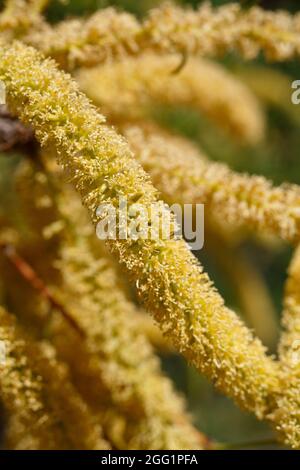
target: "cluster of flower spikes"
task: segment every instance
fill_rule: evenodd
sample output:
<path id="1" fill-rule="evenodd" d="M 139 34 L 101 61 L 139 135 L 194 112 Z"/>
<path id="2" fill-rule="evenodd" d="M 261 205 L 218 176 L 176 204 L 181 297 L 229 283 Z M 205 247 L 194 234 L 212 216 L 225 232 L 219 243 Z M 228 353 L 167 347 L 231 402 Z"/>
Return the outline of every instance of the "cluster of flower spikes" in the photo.
<path id="1" fill-rule="evenodd" d="M 281 432 L 285 441 L 295 447 L 299 447 L 299 416 L 297 371 L 284 352 L 280 363 L 265 355 L 265 348 L 253 336 L 232 311 L 225 307 L 223 301 L 182 240 L 117 240 L 108 242 L 108 247 L 119 259 L 135 283 L 139 296 L 178 350 L 200 371 L 206 374 L 220 389 L 233 398 L 244 408 L 269 421 Z M 133 205 L 137 201 L 146 205 L 158 205 L 157 194 L 148 177 L 134 159 L 126 141 L 105 123 L 104 119 L 80 92 L 70 77 L 60 72 L 52 61 L 45 60 L 34 50 L 19 43 L 7 44 L 3 42 L 0 60 L 0 76 L 7 86 L 8 105 L 24 122 L 32 125 L 41 144 L 51 146 L 56 150 L 59 163 L 63 166 L 90 213 L 92 220 L 97 224 L 96 210 L 100 202 L 109 202 L 117 207 L 117 196 L 126 195 Z M 216 28 L 220 34 L 210 37 L 211 43 L 206 46 L 203 38 L 204 24 L 211 12 L 209 7 L 186 13 L 187 22 L 177 14 L 182 11 L 169 6 L 154 12 L 142 26 L 144 34 L 138 34 L 142 39 L 133 49 L 135 54 L 150 47 L 156 52 L 182 52 L 212 54 L 234 49 L 241 51 L 245 57 L 252 57 L 262 48 L 271 58 L 280 60 L 298 54 L 297 34 L 298 20 L 284 13 L 265 13 L 257 8 L 244 13 L 234 5 L 214 12 Z M 297 204 L 299 192 L 296 187 L 273 189 L 267 181 L 253 178 L 248 188 L 249 179 L 246 175 L 238 176 L 223 169 L 229 178 L 237 178 L 236 194 L 237 210 L 240 195 L 246 185 L 246 198 L 241 204 L 245 211 L 244 221 L 254 220 L 254 224 L 264 225 L 276 232 L 278 228 L 282 237 L 297 242 L 299 234 Z M 288 291 L 295 301 L 286 303 L 285 317 L 290 317 L 285 335 L 294 334 L 296 305 L 295 292 L 291 287 Z M 285 221 L 283 207 L 286 193 L 295 206 Z M 216 194 L 224 179 L 212 184 L 208 183 L 210 194 Z M 288 375 L 293 385 L 287 392 L 283 386 Z M 204 167 L 203 188 L 209 174 Z M 115 48 L 105 45 L 111 55 Z M 123 41 L 118 37 L 114 37 L 115 44 Z M 92 39 L 97 46 L 97 32 Z M 295 269 L 291 269 L 291 277 L 295 276 Z M 85 65 L 94 63 L 87 58 Z M 192 43 L 183 37 L 195 39 Z M 267 205 L 275 201 L 270 210 Z M 69 42 L 66 53 L 72 48 Z M 267 223 L 270 213 L 273 220 Z M 224 34 L 227 27 L 231 34 Z M 193 44 L 193 48 L 187 48 L 187 44 Z M 170 23 L 160 20 L 168 18 Z M 211 46 L 215 38 L 215 49 Z M 232 29 L 232 22 L 238 27 Z M 203 42 L 204 49 L 199 46 Z"/>

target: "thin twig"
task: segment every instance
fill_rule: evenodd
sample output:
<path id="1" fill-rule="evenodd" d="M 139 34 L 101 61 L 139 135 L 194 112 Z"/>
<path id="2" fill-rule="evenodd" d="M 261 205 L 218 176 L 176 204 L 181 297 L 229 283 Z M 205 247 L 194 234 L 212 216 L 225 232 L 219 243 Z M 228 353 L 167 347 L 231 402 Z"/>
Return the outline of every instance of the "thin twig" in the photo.
<path id="1" fill-rule="evenodd" d="M 11 150 L 15 148 L 24 148 L 24 146 L 34 145 L 34 135 L 33 130 L 29 127 L 24 125 L 15 117 L 11 115 L 5 105 L 0 105 L 0 151 L 5 152 Z"/>
<path id="2" fill-rule="evenodd" d="M 22 256 L 18 254 L 15 248 L 12 244 L 8 244 L 2 243 L 0 246 L 5 256 L 15 267 L 21 276 L 37 291 L 47 300 L 54 309 L 58 310 L 69 324 L 78 332 L 81 337 L 85 337 L 85 333 L 65 308 L 52 294 L 47 286 L 34 270 Z"/>

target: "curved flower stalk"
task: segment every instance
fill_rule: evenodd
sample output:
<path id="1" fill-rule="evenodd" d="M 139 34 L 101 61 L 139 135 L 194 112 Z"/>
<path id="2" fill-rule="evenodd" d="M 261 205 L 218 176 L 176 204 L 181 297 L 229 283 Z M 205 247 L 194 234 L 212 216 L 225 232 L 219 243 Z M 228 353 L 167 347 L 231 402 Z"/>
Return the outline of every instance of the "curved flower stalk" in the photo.
<path id="1" fill-rule="evenodd" d="M 158 53 L 177 53 L 186 55 L 219 56 L 232 51 L 238 52 L 244 59 L 253 59 L 262 51 L 269 60 L 281 61 L 299 56 L 299 19 L 284 11 L 273 12 L 254 7 L 244 10 L 238 3 L 234 3 L 214 8 L 208 2 L 201 5 L 198 10 L 186 9 L 168 3 L 150 11 L 148 16 L 141 24 L 131 15 L 117 12 L 111 8 L 97 12 L 87 20 L 77 20 L 65 21 L 53 28 L 48 28 L 41 33 L 37 32 L 30 33 L 25 39 L 27 43 L 40 49 L 45 55 L 52 56 L 65 68 L 72 69 L 81 66 L 89 66 L 99 64 L 111 59 L 138 54 L 146 50 Z"/>
<path id="2" fill-rule="evenodd" d="M 263 177 L 236 173 L 223 164 L 207 162 L 196 147 L 186 143 L 185 139 L 173 136 L 152 125 L 124 124 L 121 129 L 136 157 L 146 171 L 151 175 L 151 179 L 156 188 L 162 192 L 169 205 L 175 202 L 194 203 L 203 203 L 214 217 L 236 227 L 241 226 L 261 232 L 270 232 L 289 242 L 296 243 L 300 236 L 300 190 L 298 186 L 286 184 L 278 187 L 273 187 L 271 183 Z"/>
<path id="3" fill-rule="evenodd" d="M 123 240 L 112 240 L 108 242 L 109 248 L 126 268 L 129 276 L 135 283 L 138 294 L 177 349 L 200 371 L 209 377 L 219 389 L 231 397 L 244 408 L 254 412 L 260 418 L 266 416 L 275 405 L 273 398 L 278 391 L 277 367 L 273 360 L 265 355 L 265 349 L 231 310 L 225 307 L 222 299 L 183 241 L 172 239 L 129 239 Z M 58 70 L 52 61 L 42 59 L 34 49 L 16 43 L 10 46 L 3 46 L 0 58 L 0 77 L 6 84 L 8 105 L 24 122 L 32 124 L 38 140 L 44 145 L 49 144 L 57 151 L 59 161 L 75 186 L 95 223 L 99 221 L 96 211 L 100 203 L 109 203 L 117 209 L 120 196 L 127 195 L 129 207 L 138 202 L 160 214 L 162 205 L 158 201 L 156 192 L 140 165 L 135 161 L 124 139 L 117 135 L 114 130 L 104 124 L 105 120 L 78 90 L 76 85 L 69 77 Z"/>
<path id="4" fill-rule="evenodd" d="M 49 0 L 6 0 L 4 9 L 0 16 L 0 33 L 5 33 L 8 37 L 24 35 L 31 27 L 36 27 L 38 32 L 43 21 L 41 15 L 41 13 L 48 4 Z"/>
<path id="5" fill-rule="evenodd" d="M 175 394 L 170 381 L 160 372 L 159 362 L 141 331 L 141 313 L 127 300 L 120 287 L 114 262 L 98 243 L 94 247 L 90 238 L 93 233 L 93 228 L 74 190 L 64 190 L 61 195 L 56 189 L 57 181 L 53 185 L 44 183 L 48 176 L 38 171 L 34 172 L 27 162 L 18 175 L 19 196 L 26 214 L 32 221 L 32 227 L 36 233 L 34 240 L 34 247 L 42 245 L 45 253 L 50 248 L 52 254 L 51 241 L 57 239 L 57 233 L 53 232 L 50 238 L 43 239 L 43 224 L 47 227 L 54 224 L 53 220 L 60 220 L 67 229 L 59 232 L 59 248 L 52 263 L 57 270 L 56 283 L 51 274 L 46 280 L 51 282 L 51 291 L 74 319 L 84 334 L 84 338 L 79 338 L 62 317 L 56 314 L 53 320 L 44 317 L 42 329 L 47 331 L 47 336 L 55 346 L 61 358 L 69 364 L 75 384 L 96 415 L 100 415 L 106 434 L 115 447 L 122 449 L 199 449 L 206 445 L 206 439 L 192 426 L 184 408 L 183 400 Z M 11 295 L 14 308 L 24 314 L 24 305 L 36 303 L 35 309 L 31 307 L 26 319 L 26 324 L 41 324 L 41 319 L 32 318 L 32 311 L 41 310 L 31 291 L 23 293 L 19 282 L 17 300 Z M 53 190 L 57 206 L 52 203 L 52 212 L 46 221 L 45 211 L 39 202 L 50 198 Z M 45 276 L 51 272 L 51 268 L 43 256 L 43 271 Z M 7 289 L 16 284 L 7 279 Z"/>
<path id="6" fill-rule="evenodd" d="M 181 105 L 188 106 L 201 112 L 207 116 L 221 128 L 237 139 L 247 143 L 254 144 L 261 140 L 264 134 L 265 126 L 264 116 L 258 102 L 249 89 L 221 66 L 215 63 L 204 60 L 190 59 L 183 69 L 177 74 L 172 73 L 178 65 L 178 60 L 176 56 L 157 56 L 148 54 L 137 58 L 131 58 L 117 63 L 109 64 L 89 70 L 82 69 L 76 76 L 81 89 L 92 99 L 95 104 L 99 105 L 105 114 L 111 117 L 141 118 L 157 104 L 170 105 Z"/>
<path id="7" fill-rule="evenodd" d="M 8 415 L 5 437 L 5 447 L 12 449 L 66 449 L 70 448 L 79 449 L 107 449 L 108 445 L 102 440 L 100 427 L 96 427 L 86 406 L 68 380 L 68 376 L 64 366 L 56 362 L 55 356 L 51 345 L 44 343 L 35 343 L 27 338 L 16 325 L 13 317 L 0 306 L 0 338 L 5 346 L 5 355 L 0 367 L 0 395 Z"/>

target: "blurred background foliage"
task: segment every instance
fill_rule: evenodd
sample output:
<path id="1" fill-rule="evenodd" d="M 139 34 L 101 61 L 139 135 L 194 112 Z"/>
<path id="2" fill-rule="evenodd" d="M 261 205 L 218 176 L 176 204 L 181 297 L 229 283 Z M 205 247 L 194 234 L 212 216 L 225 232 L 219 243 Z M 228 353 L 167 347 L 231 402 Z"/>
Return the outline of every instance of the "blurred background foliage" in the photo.
<path id="1" fill-rule="evenodd" d="M 250 63 L 243 63 L 238 57 L 231 55 L 222 59 L 222 63 L 250 87 L 257 95 L 261 101 L 268 119 L 268 128 L 264 142 L 254 147 L 242 146 L 231 140 L 214 127 L 207 118 L 187 109 L 156 109 L 156 118 L 160 122 L 198 142 L 211 159 L 228 163 L 232 169 L 266 176 L 277 184 L 287 181 L 300 184 L 300 166 L 299 159 L 300 137 L 300 106 L 291 105 L 291 82 L 295 79 L 300 79 L 300 64 L 295 61 L 282 64 L 269 64 L 261 57 Z M 178 388 L 186 395 L 189 407 L 198 427 L 211 437 L 222 442 L 233 443 L 273 439 L 269 429 L 254 418 L 242 412 L 227 399 L 216 392 L 212 386 L 186 365 L 183 359 L 175 355 L 168 356 L 162 355 L 163 366 L 173 378 Z M 276 320 L 279 325 L 284 283 L 292 249 L 277 240 L 270 239 L 258 240 L 251 236 L 242 238 L 236 255 L 246 256 L 249 263 L 256 266 L 268 288 L 277 315 Z M 78 15 L 87 15 L 100 8 L 112 6 L 129 11 L 141 17 L 152 7 L 162 2 L 154 0 L 53 0 L 47 10 L 47 17 L 52 22 Z M 234 284 L 226 272 L 219 267 L 217 254 L 205 248 L 197 254 L 225 299 L 227 304 L 237 310 L 241 310 L 236 293 L 238 286 Z M 10 172 L 18 159 L 17 154 L 15 158 L 1 158 L 0 184 L 2 205 L 11 205 L 11 192 L 8 184 Z M 258 5 L 268 9 L 282 8 L 291 11 L 299 10 L 299 1 L 291 0 L 245 1 L 241 2 L 246 8 L 252 5 Z M 202 1 L 194 0 L 180 0 L 176 3 L 198 6 Z M 212 0 L 213 5 L 229 3 L 223 0 Z M 275 353 L 275 337 L 270 351 Z M 253 443 L 252 447 L 258 447 Z"/>

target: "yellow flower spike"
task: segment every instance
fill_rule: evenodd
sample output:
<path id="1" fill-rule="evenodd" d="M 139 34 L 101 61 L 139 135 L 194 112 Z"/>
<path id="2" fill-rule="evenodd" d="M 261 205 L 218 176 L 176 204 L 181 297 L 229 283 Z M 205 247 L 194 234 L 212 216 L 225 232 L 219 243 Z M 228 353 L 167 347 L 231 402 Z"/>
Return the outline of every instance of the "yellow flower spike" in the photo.
<path id="1" fill-rule="evenodd" d="M 13 316 L 0 307 L 0 340 L 4 345 L 3 356 L 0 367 L 0 396 L 8 416 L 5 430 L 4 443 L 5 448 L 29 450 L 64 449 L 107 449 L 108 445 L 101 437 L 101 430 L 94 423 L 93 419 L 84 403 L 68 380 L 67 372 L 62 364 L 57 363 L 52 347 L 45 343 L 35 343 L 25 336 L 16 324 Z"/>
<path id="2" fill-rule="evenodd" d="M 275 407 L 272 397 L 278 390 L 277 366 L 265 353 L 265 349 L 231 310 L 225 307 L 223 301 L 184 242 L 180 240 L 125 240 L 111 240 L 107 245 L 124 266 L 135 285 L 140 298 L 155 317 L 164 332 L 180 352 L 201 372 L 210 378 L 218 388 L 231 397 L 244 408 L 255 413 L 261 419 Z M 115 131 L 104 124 L 104 119 L 80 92 L 70 77 L 60 72 L 52 61 L 42 59 L 38 52 L 19 43 L 2 47 L 0 58 L 0 77 L 6 85 L 8 105 L 24 122 L 32 124 L 38 139 L 43 145 L 48 144 L 57 150 L 59 163 L 64 167 L 89 211 L 93 222 L 98 223 L 96 211 L 101 202 L 109 203 L 118 208 L 119 196 L 126 195 L 131 202 L 138 199 L 141 204 L 158 209 L 157 195 L 147 176 L 133 157 L 126 142 Z M 105 181 L 105 190 L 101 189 Z"/>
<path id="3" fill-rule="evenodd" d="M 300 190 L 298 186 L 285 184 L 276 188 L 263 177 L 237 173 L 231 170 L 224 164 L 208 162 L 198 149 L 183 138 L 171 134 L 152 124 L 120 124 L 120 128 L 130 145 L 138 161 L 150 175 L 153 183 L 158 190 L 162 192 L 165 200 L 170 204 L 177 202 L 186 203 L 203 203 L 213 217 L 236 227 L 246 227 L 256 231 L 274 234 L 289 242 L 296 243 L 300 238 Z"/>
<path id="4" fill-rule="evenodd" d="M 231 74 L 222 66 L 212 62 L 190 58 L 187 63 L 179 73 L 171 74 L 178 64 L 178 58 L 174 56 L 156 56 L 152 54 L 147 54 L 137 58 L 132 58 L 111 64 L 107 64 L 90 70 L 83 69 L 75 76 L 80 88 L 101 108 L 105 115 L 114 118 L 140 118 L 146 115 L 158 104 L 169 105 L 181 105 L 188 106 L 206 115 L 219 127 L 238 140 L 250 144 L 254 144 L 261 140 L 264 134 L 265 126 L 264 116 L 257 100 L 250 90 Z"/>
<path id="5" fill-rule="evenodd" d="M 184 9 L 168 3 L 152 10 L 142 23 L 138 23 L 134 16 L 124 13 L 119 13 L 111 8 L 97 12 L 88 19 L 65 21 L 52 28 L 48 27 L 41 32 L 32 32 L 25 39 L 27 43 L 40 49 L 46 55 L 53 57 L 66 68 L 71 69 L 81 66 L 92 66 L 116 58 L 138 54 L 145 51 L 151 51 L 157 53 L 175 53 L 187 55 L 220 56 L 232 51 L 237 52 L 245 59 L 253 59 L 262 51 L 268 59 L 279 61 L 299 56 L 299 19 L 284 11 L 275 12 L 265 11 L 257 6 L 244 10 L 238 2 L 214 8 L 206 1 L 198 10 Z"/>
<path id="6" fill-rule="evenodd" d="M 183 400 L 176 395 L 169 380 L 161 373 L 159 363 L 147 341 L 141 333 L 141 315 L 133 304 L 129 302 L 122 291 L 114 263 L 100 242 L 93 246 L 93 228 L 78 196 L 73 189 L 58 191 L 61 186 L 61 174 L 56 175 L 59 179 L 55 180 L 53 172 L 48 179 L 46 174 L 35 170 L 28 162 L 24 162 L 17 176 L 17 186 L 23 214 L 32 221 L 31 228 L 35 231 L 33 262 L 39 267 L 35 254 L 37 246 L 39 251 L 48 253 L 49 247 L 53 257 L 51 239 L 43 239 L 43 226 L 56 219 L 64 222 L 67 230 L 61 231 L 59 237 L 54 233 L 53 239 L 58 241 L 56 255 L 52 262 L 56 269 L 56 282 L 51 274 L 48 257 L 41 256 L 44 274 L 50 281 L 51 291 L 68 312 L 84 334 L 84 338 L 79 338 L 66 322 L 56 313 L 49 323 L 46 317 L 39 329 L 47 331 L 61 358 L 69 364 L 75 384 L 96 415 L 100 414 L 105 433 L 115 447 L 131 449 L 199 449 L 206 445 L 206 438 L 191 425 L 190 419 L 185 411 Z M 10 292 L 10 301 L 24 317 L 24 306 L 33 301 L 34 292 L 30 291 L 24 294 L 18 285 L 18 299 L 14 298 L 11 286 L 16 284 L 6 277 L 6 287 Z M 53 200 L 52 209 L 47 222 L 44 210 L 36 203 L 47 196 Z M 32 307 L 25 319 L 26 324 L 34 325 L 42 321 L 32 317 Z M 122 429 L 116 432 L 118 421 L 122 421 Z"/>

